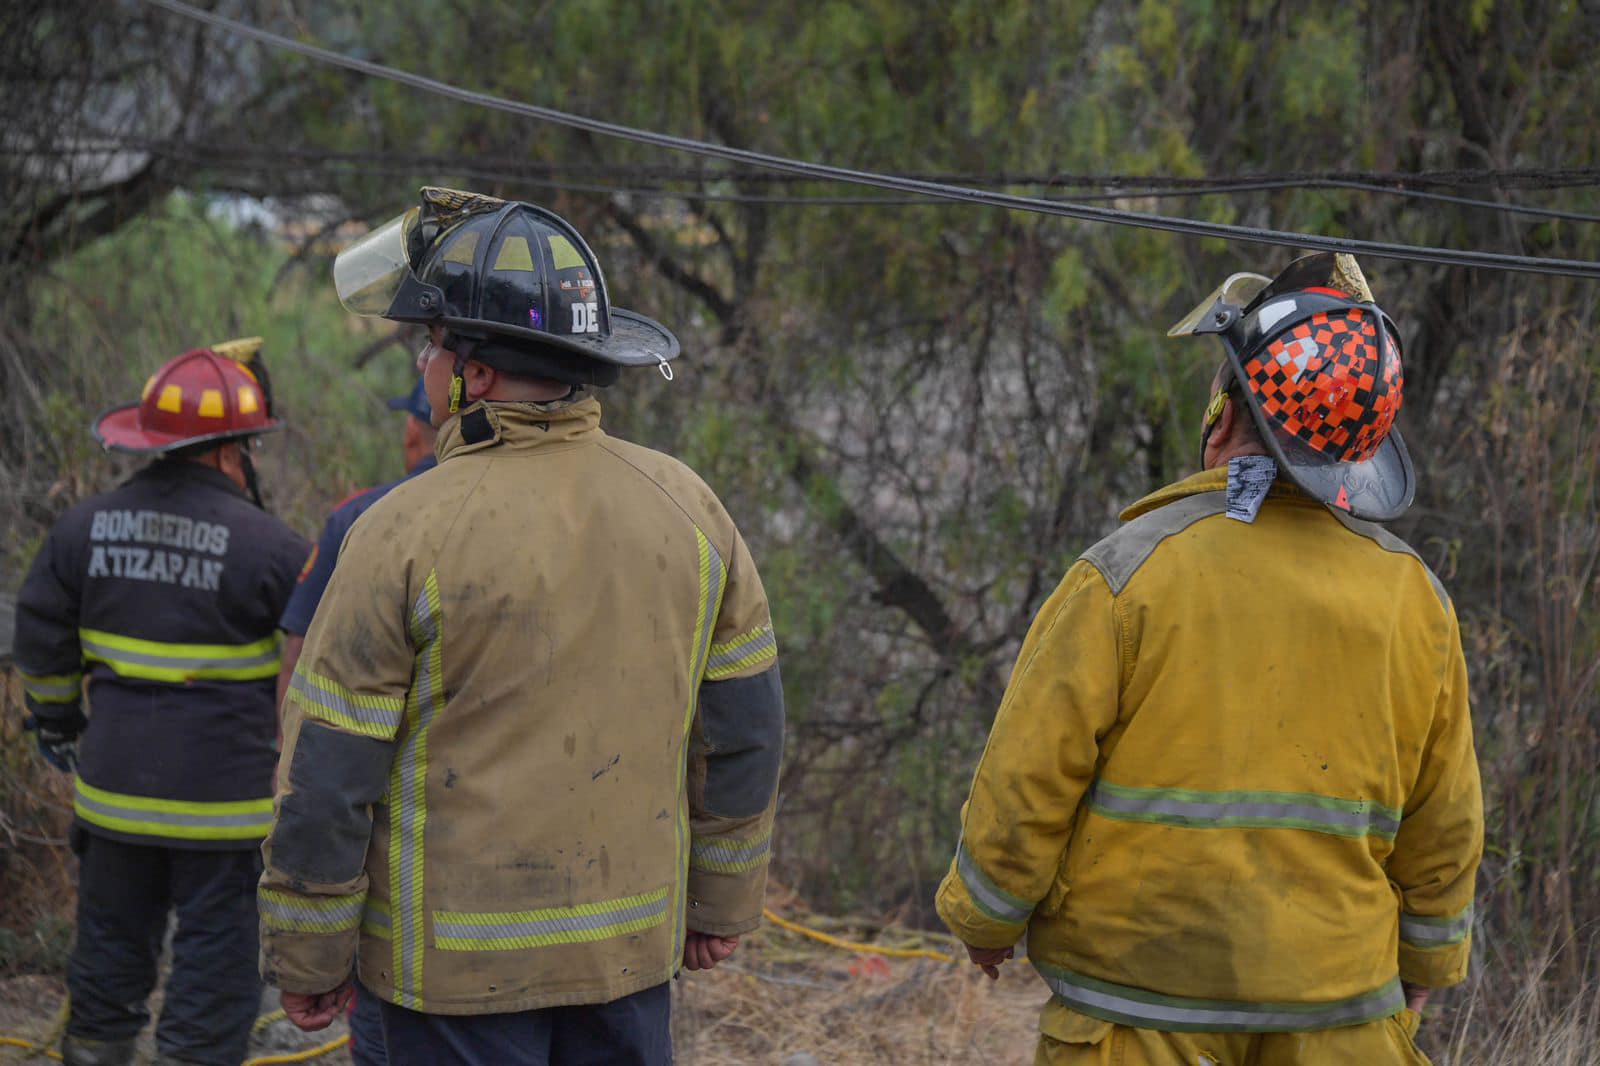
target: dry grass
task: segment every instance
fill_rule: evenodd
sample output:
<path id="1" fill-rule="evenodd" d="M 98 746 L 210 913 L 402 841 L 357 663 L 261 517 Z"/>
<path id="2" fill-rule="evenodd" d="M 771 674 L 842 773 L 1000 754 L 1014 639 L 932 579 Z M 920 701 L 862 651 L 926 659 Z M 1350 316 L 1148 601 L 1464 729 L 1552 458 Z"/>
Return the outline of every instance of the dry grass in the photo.
<path id="1" fill-rule="evenodd" d="M 1031 1063 L 1039 1009 L 1049 994 L 1025 962 L 1006 965 L 998 982 L 991 982 L 971 966 L 924 959 L 904 960 L 848 954 L 766 926 L 746 939 L 733 959 L 709 973 L 683 973 L 675 986 L 674 1025 L 678 1060 L 688 1066 L 727 1066 L 757 1063 L 809 1066 L 825 1064 Z"/>
<path id="2" fill-rule="evenodd" d="M 1556 979 L 1553 954 L 1548 949 L 1519 958 L 1490 949 L 1476 964 L 1466 983 L 1446 994 L 1436 1018 L 1425 1028 L 1423 1045 L 1438 1063 L 1459 1066 L 1593 1066 L 1600 1063 L 1600 976 L 1592 953 L 1576 987 L 1568 987 Z M 1592 945 L 1600 951 L 1600 939 Z"/>

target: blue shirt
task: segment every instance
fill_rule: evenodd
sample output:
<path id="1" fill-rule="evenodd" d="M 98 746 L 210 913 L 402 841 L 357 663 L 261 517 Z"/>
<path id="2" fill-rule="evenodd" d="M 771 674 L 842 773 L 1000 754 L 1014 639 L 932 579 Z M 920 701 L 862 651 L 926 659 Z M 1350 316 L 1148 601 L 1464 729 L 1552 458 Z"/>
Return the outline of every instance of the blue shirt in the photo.
<path id="1" fill-rule="evenodd" d="M 307 631 L 333 572 L 344 537 L 357 519 L 379 499 L 397 485 L 436 466 L 437 458 L 428 454 L 405 477 L 352 495 L 339 505 L 329 517 L 288 601 L 278 627 L 290 634 L 303 636 Z"/>

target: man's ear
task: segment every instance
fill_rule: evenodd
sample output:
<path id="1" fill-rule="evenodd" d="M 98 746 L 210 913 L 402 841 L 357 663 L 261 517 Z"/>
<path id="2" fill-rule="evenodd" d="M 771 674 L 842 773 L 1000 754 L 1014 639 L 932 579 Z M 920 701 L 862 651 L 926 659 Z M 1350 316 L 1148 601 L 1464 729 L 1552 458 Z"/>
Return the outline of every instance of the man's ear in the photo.
<path id="1" fill-rule="evenodd" d="M 1230 394 L 1224 403 L 1219 413 L 1217 422 L 1212 432 L 1212 440 L 1219 446 L 1223 446 L 1230 442 L 1237 425 L 1237 421 L 1240 416 L 1240 399 Z"/>
<path id="2" fill-rule="evenodd" d="M 474 360 L 469 360 L 463 369 L 465 401 L 470 403 L 482 399 L 492 391 L 498 379 L 498 372 L 493 368 Z"/>

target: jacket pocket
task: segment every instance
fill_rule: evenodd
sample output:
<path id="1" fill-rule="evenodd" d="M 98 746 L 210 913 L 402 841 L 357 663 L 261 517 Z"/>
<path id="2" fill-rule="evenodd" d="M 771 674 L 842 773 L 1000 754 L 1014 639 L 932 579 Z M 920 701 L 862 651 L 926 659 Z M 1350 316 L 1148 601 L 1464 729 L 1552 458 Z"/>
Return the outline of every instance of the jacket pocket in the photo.
<path id="1" fill-rule="evenodd" d="M 1431 1060 L 1415 1045 L 1415 1038 L 1420 1026 L 1420 1015 L 1406 1007 L 1385 1020 L 1400 1056 L 1395 1061 L 1406 1063 L 1412 1066 L 1431 1066 Z"/>

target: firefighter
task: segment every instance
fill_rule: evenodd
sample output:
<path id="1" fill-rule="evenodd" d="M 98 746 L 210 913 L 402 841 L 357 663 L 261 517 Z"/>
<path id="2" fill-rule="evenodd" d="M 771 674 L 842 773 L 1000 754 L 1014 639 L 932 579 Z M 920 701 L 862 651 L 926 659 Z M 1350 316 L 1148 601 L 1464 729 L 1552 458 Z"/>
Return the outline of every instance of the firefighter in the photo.
<path id="1" fill-rule="evenodd" d="M 1151 494 L 1122 512 L 1126 524 L 1081 555 L 1040 610 L 1024 643 L 963 811 L 961 844 L 935 899 L 941 916 L 991 977 L 1026 931 L 1028 957 L 1054 994 L 1042 1012 L 1038 1064 L 1425 1063 L 1412 1040 L 1428 990 L 1460 982 L 1466 971 L 1484 824 L 1457 614 L 1439 581 L 1407 545 L 1378 524 L 1403 514 L 1415 492 L 1411 461 L 1394 423 L 1404 388 L 1399 335 L 1350 257 L 1319 254 L 1298 260 L 1276 278 L 1236 274 L 1173 329 L 1175 335 L 1215 333 L 1226 352 L 1204 420 L 1201 473 Z"/>
<path id="2" fill-rule="evenodd" d="M 255 436 L 278 429 L 259 359 L 259 339 L 180 354 L 148 380 L 140 402 L 113 409 L 97 421 L 95 434 L 107 449 L 156 457 L 122 485 L 71 507 L 52 527 L 21 588 L 16 606 L 16 658 L 23 673 L 26 705 L 43 756 L 60 771 L 76 772 L 73 841 L 80 860 L 77 936 L 68 971 L 70 1014 L 62 1049 L 64 1062 L 102 1066 L 132 1062 L 135 1037 L 145 1024 L 170 912 L 176 914 L 171 968 L 155 1039 L 162 1062 L 237 1064 L 243 1059 L 260 997 L 252 888 L 262 866 L 258 849 L 270 821 L 276 726 L 277 622 L 310 544 L 261 508 L 250 450 Z"/>
<path id="3" fill-rule="evenodd" d="M 340 546 L 354 522 L 382 496 L 401 482 L 395 481 L 354 494 L 339 505 L 330 515 L 294 590 L 279 624 L 285 638 L 278 682 L 278 704 L 281 709 L 289 683 L 303 647 L 305 635 L 332 574 Z M 423 382 L 420 377 L 409 394 L 389 399 L 388 408 L 406 413 L 401 445 L 407 480 L 437 466 L 434 450 L 437 435 Z M 351 1057 L 356 1066 L 384 1066 L 386 1060 L 379 1008 L 370 991 L 357 991 L 350 1015 Z"/>
<path id="4" fill-rule="evenodd" d="M 393 1063 L 669 1063 L 669 980 L 678 969 L 717 965 L 760 920 L 782 742 L 782 694 L 769 609 L 748 548 L 714 493 L 677 460 L 604 434 L 593 389 L 613 384 L 625 366 L 657 367 L 668 378 L 678 342 L 653 320 L 611 306 L 596 256 L 566 221 L 535 205 L 425 188 L 420 206 L 340 253 L 334 272 L 341 299 L 354 312 L 427 325 L 430 342 L 418 359 L 439 436 L 439 468 L 390 490 L 350 530 L 290 683 L 281 791 L 259 895 L 264 971 L 291 1017 L 308 1029 L 326 1025 L 348 996 L 355 955 L 362 984 L 381 998 L 388 1053 Z"/>

